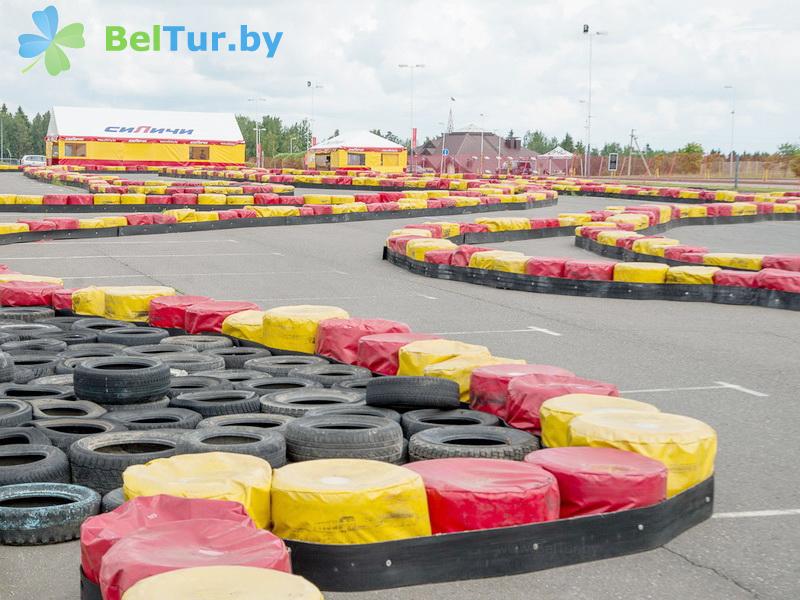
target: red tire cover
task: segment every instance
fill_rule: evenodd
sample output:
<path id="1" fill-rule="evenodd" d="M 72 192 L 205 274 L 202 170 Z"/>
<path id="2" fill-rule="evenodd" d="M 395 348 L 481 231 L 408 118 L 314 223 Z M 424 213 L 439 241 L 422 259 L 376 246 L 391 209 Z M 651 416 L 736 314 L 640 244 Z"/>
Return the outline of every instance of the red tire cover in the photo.
<path id="1" fill-rule="evenodd" d="M 175 296 L 163 296 L 154 298 L 150 301 L 149 316 L 150 325 L 155 327 L 174 328 L 183 329 L 185 324 L 186 316 L 186 310 L 191 306 L 202 302 L 206 302 L 213 299 L 203 296 L 177 295 Z"/>
<path id="2" fill-rule="evenodd" d="M 173 215 L 164 214 L 156 213 L 158 214 L 153 214 L 154 224 L 173 224 L 177 223 L 177 218 Z"/>
<path id="3" fill-rule="evenodd" d="M 472 371 L 470 382 L 470 407 L 475 410 L 479 410 L 496 415 L 505 420 L 508 385 L 514 378 L 524 376 L 536 376 L 539 381 L 545 382 L 575 379 L 576 375 L 568 370 L 549 365 L 527 364 L 507 364 L 505 365 L 491 365 L 478 368 Z"/>
<path id="4" fill-rule="evenodd" d="M 72 310 L 73 306 L 72 301 L 72 295 L 77 289 L 59 289 L 52 292 L 51 299 L 51 305 L 56 310 Z"/>
<path id="5" fill-rule="evenodd" d="M 359 341 L 362 337 L 381 334 L 402 333 L 410 333 L 410 328 L 406 323 L 382 319 L 371 319 L 350 318 L 346 319 L 327 319 L 320 322 L 317 329 L 316 340 L 316 353 L 347 364 L 355 364 L 357 361 Z"/>
<path id="6" fill-rule="evenodd" d="M 386 375 L 396 375 L 398 368 L 398 353 L 400 348 L 412 342 L 422 340 L 440 339 L 439 336 L 419 333 L 390 333 L 365 336 L 359 339 L 356 364 L 369 369 L 374 372 Z"/>
<path id="7" fill-rule="evenodd" d="M 800 272 L 789 271 L 772 268 L 767 268 L 757 272 L 756 282 L 758 287 L 766 289 L 780 291 L 796 293 L 800 293 Z"/>
<path id="8" fill-rule="evenodd" d="M 94 202 L 94 198 L 93 194 L 72 194 L 68 196 L 67 205 L 92 205 Z"/>
<path id="9" fill-rule="evenodd" d="M 553 474 L 557 480 L 561 499 L 560 518 L 611 512 L 648 506 L 663 501 L 666 496 L 667 469 L 663 463 L 636 453 L 610 448 L 578 447 L 540 449 L 526 456 L 525 463 L 537 465 Z"/>
<path id="10" fill-rule="evenodd" d="M 60 285 L 38 282 L 14 281 L 0 284 L 0 306 L 15 307 L 48 306 L 52 306 L 52 298 L 53 292 L 63 289 Z"/>
<path id="11" fill-rule="evenodd" d="M 796 271 L 800 272 L 800 255 L 794 254 L 777 254 L 764 256 L 762 260 L 762 269 L 779 269 L 787 271 Z M 21 219 L 19 222 L 23 222 Z"/>
<path id="12" fill-rule="evenodd" d="M 167 495 L 157 495 L 134 498 L 111 512 L 91 517 L 81 525 L 81 564 L 85 575 L 93 582 L 99 581 L 102 558 L 120 539 L 141 529 L 178 521 L 209 518 L 228 521 L 245 526 L 255 527 L 241 503 L 231 501 L 181 498 Z"/>
<path id="13" fill-rule="evenodd" d="M 254 204 L 259 205 L 272 205 L 281 203 L 281 197 L 276 194 L 272 193 L 258 193 L 254 195 Z"/>
<path id="14" fill-rule="evenodd" d="M 478 223 L 460 223 L 460 234 L 475 233 L 481 233 L 488 232 L 488 226 L 484 224 Z M 467 245 L 464 247 L 468 248 L 471 247 Z"/>
<path id="15" fill-rule="evenodd" d="M 19 223 L 28 225 L 30 231 L 50 231 L 56 229 L 56 225 L 53 221 L 46 220 L 22 219 L 18 219 L 17 222 Z"/>
<path id="16" fill-rule="evenodd" d="M 231 220 L 240 218 L 238 212 L 235 210 L 217 210 L 218 220 Z"/>
<path id="17" fill-rule="evenodd" d="M 144 213 L 137 213 L 133 214 L 124 215 L 129 225 L 133 226 L 146 225 L 152 225 L 154 222 L 154 217 L 152 214 Z"/>
<path id="18" fill-rule="evenodd" d="M 197 200 L 198 194 L 190 193 L 183 193 L 181 194 L 174 194 L 171 196 L 171 200 L 170 204 L 183 205 L 192 205 L 197 204 Z"/>
<path id="19" fill-rule="evenodd" d="M 66 205 L 68 202 L 69 194 L 45 194 L 42 199 L 42 204 L 47 205 Z"/>
<path id="20" fill-rule="evenodd" d="M 619 396 L 616 385 L 599 381 L 578 378 L 566 379 L 559 381 L 542 382 L 541 377 L 533 375 L 515 378 L 508 385 L 508 399 L 505 419 L 510 426 L 530 432 L 539 434 L 540 428 L 540 420 L 539 411 L 542 404 L 548 399 L 569 394 L 590 394 L 612 396 Z"/>
<path id="21" fill-rule="evenodd" d="M 468 245 L 459 245 L 453 253 L 451 260 L 451 265 L 454 266 L 467 267 L 469 264 L 471 256 L 477 252 L 490 251 L 492 248 Z"/>
<path id="22" fill-rule="evenodd" d="M 407 235 L 403 236 L 399 236 L 395 237 L 389 239 L 388 243 L 389 247 L 392 251 L 396 253 L 405 254 L 406 250 L 406 246 L 409 241 L 413 239 L 430 239 L 423 236 L 413 235 Z"/>
<path id="23" fill-rule="evenodd" d="M 101 565 L 99 581 L 103 600 L 120 600 L 125 591 L 144 578 L 161 573 L 183 568 L 220 565 L 250 566 L 291 572 L 289 554 L 282 540 L 270 532 L 246 525 L 233 525 L 229 520 L 201 518 L 160 524 L 129 534 L 115 544 L 105 555 Z"/>
<path id="24" fill-rule="evenodd" d="M 258 305 L 248 302 L 210 300 L 194 304 L 186 308 L 185 315 L 184 328 L 186 332 L 192 334 L 204 332 L 214 332 L 221 333 L 223 320 L 229 315 L 247 310 L 261 310 Z"/>
<path id="25" fill-rule="evenodd" d="M 422 476 L 426 491 L 432 534 L 505 527 L 554 520 L 558 518 L 560 505 L 558 485 L 555 477 L 540 467 L 522 462 L 494 459 L 468 458 L 447 458 L 414 462 L 404 466 Z"/>
<path id="26" fill-rule="evenodd" d="M 672 260 L 683 260 L 683 256 L 687 253 L 701 253 L 705 254 L 709 251 L 707 247 L 682 245 L 678 245 L 676 246 L 669 246 L 664 249 L 664 258 Z"/>
<path id="27" fill-rule="evenodd" d="M 75 229 L 79 228 L 79 218 L 63 217 L 47 217 L 46 220 L 55 224 L 57 230 Z"/>
<path id="28" fill-rule="evenodd" d="M 424 260 L 429 263 L 436 264 L 449 265 L 453 254 L 454 250 L 430 250 L 425 253 Z"/>
<path id="29" fill-rule="evenodd" d="M 314 215 L 324 215 L 333 214 L 333 209 L 332 205 L 312 205 L 308 204 L 310 205 L 305 205 L 312 209 Z"/>
<path id="30" fill-rule="evenodd" d="M 753 288 L 758 287 L 757 278 L 759 272 L 749 272 L 723 269 L 713 273 L 713 281 L 714 285 L 726 286 L 745 287 Z"/>
<path id="31" fill-rule="evenodd" d="M 525 264 L 525 273 L 529 275 L 561 278 L 564 274 L 564 267 L 567 261 L 572 260 L 565 257 L 530 257 Z"/>
<path id="32" fill-rule="evenodd" d="M 587 260 L 570 260 L 565 263 L 564 270 L 564 277 L 569 279 L 590 280 L 600 280 L 609 281 L 613 279 L 613 273 L 616 262 L 606 262 Z"/>

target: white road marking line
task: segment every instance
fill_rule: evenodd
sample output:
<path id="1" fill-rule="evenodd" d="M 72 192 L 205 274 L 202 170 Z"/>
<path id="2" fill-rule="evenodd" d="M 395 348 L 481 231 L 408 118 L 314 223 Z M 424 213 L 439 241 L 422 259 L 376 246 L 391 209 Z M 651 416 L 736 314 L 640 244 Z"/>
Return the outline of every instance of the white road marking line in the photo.
<path id="1" fill-rule="evenodd" d="M 331 273 L 331 271 L 284 271 L 280 272 L 225 272 L 203 273 L 163 273 L 141 274 L 100 275 L 86 276 L 59 276 L 64 280 L 85 280 L 98 279 L 129 278 L 185 277 L 204 276 L 212 276 L 216 277 L 225 276 L 258 276 L 265 275 L 324 274 Z"/>
<path id="2" fill-rule="evenodd" d="M 684 391 L 713 390 L 716 389 L 729 389 L 741 392 L 747 394 L 759 397 L 769 397 L 769 395 L 733 384 L 717 381 L 717 385 L 709 386 L 675 387 L 677 388 L 656 388 L 648 389 L 628 390 L 620 391 L 621 394 L 648 393 L 658 393 Z"/>
<path id="3" fill-rule="evenodd" d="M 312 297 L 305 297 L 302 296 L 298 297 L 280 297 L 256 299 L 250 301 L 255 302 L 259 302 L 303 300 L 349 300 L 372 299 L 377 299 L 383 297 L 397 297 L 395 296 L 334 296 Z"/>
<path id="4" fill-rule="evenodd" d="M 796 515 L 800 516 L 800 509 L 786 509 L 782 510 L 773 510 L 751 511 L 716 513 L 712 514 L 712 518 L 757 518 L 762 517 L 785 516 Z"/>
<path id="5" fill-rule="evenodd" d="M 726 382 L 720 381 L 716 381 L 716 383 L 723 387 L 736 390 L 741 392 L 747 394 L 758 397 L 767 397 L 770 395 L 749 389 L 736 384 L 731 384 Z"/>
<path id="6" fill-rule="evenodd" d="M 546 329 L 530 326 L 524 329 L 500 330 L 465 331 L 449 332 L 439 332 L 431 334 L 433 335 L 458 335 L 481 334 L 510 333 L 543 333 L 555 336 L 561 336 L 562 334 Z"/>
<path id="7" fill-rule="evenodd" d="M 438 300 L 439 298 L 423 294 L 419 293 L 415 293 L 416 296 L 424 298 L 430 300 Z"/>
<path id="8" fill-rule="evenodd" d="M 530 326 L 529 325 L 528 329 L 538 332 L 553 336 L 561 336 L 562 334 L 548 329 Z"/>

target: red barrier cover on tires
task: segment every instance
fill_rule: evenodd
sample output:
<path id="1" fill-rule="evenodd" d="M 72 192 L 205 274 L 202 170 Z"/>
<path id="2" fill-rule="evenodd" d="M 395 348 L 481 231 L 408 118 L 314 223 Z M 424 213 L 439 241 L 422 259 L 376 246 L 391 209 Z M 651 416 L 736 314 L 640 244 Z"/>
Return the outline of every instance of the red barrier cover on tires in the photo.
<path id="1" fill-rule="evenodd" d="M 367 212 L 385 212 L 396 211 L 400 210 L 400 206 L 398 202 L 383 202 L 375 204 L 367 204 Z"/>
<path id="2" fill-rule="evenodd" d="M 481 233 L 488 232 L 489 230 L 487 225 L 479 223 L 460 223 L 460 234 L 475 233 Z"/>
<path id="3" fill-rule="evenodd" d="M 173 194 L 171 197 L 171 204 L 192 205 L 197 204 L 197 199 L 198 195 L 191 193 L 183 193 L 181 194 Z"/>
<path id="4" fill-rule="evenodd" d="M 398 353 L 400 348 L 414 341 L 440 339 L 439 336 L 419 333 L 390 333 L 365 336 L 359 339 L 356 364 L 369 369 L 374 372 L 386 375 L 396 375 L 398 368 Z"/>
<path id="5" fill-rule="evenodd" d="M 713 273 L 713 285 L 756 288 L 758 286 L 758 272 L 751 272 L 731 270 L 722 269 Z"/>
<path id="6" fill-rule="evenodd" d="M 758 287 L 766 289 L 780 291 L 796 293 L 800 293 L 800 272 L 788 271 L 779 269 L 769 268 L 757 272 L 756 282 Z"/>
<path id="7" fill-rule="evenodd" d="M 455 250 L 430 250 L 425 253 L 424 261 L 434 264 L 449 265 Z"/>
<path id="8" fill-rule="evenodd" d="M 580 447 L 564 447 L 538 450 L 526 456 L 525 462 L 541 467 L 554 475 L 558 482 L 561 501 L 560 518 L 565 518 L 639 508 L 662 502 L 666 497 L 667 468 L 662 462 L 636 453 L 610 448 Z"/>
<path id="9" fill-rule="evenodd" d="M 77 290 L 73 288 L 71 289 L 59 289 L 52 292 L 51 299 L 51 306 L 56 310 L 67 310 L 71 311 L 73 307 L 72 300 L 72 294 Z"/>
<path id="10" fill-rule="evenodd" d="M 254 200 L 254 204 L 259 205 L 276 205 L 281 203 L 281 198 L 278 194 L 270 193 L 258 193 L 253 196 Z"/>
<path id="11" fill-rule="evenodd" d="M 99 581 L 102 558 L 120 539 L 141 529 L 152 527 L 166 523 L 196 519 L 210 519 L 225 520 L 237 525 L 255 527 L 243 506 L 237 502 L 222 500 L 194 499 L 183 498 L 167 495 L 137 497 L 125 503 L 113 511 L 88 518 L 81 526 L 81 564 L 86 577 L 95 583 Z"/>
<path id="12" fill-rule="evenodd" d="M 272 569 L 291 573 L 289 554 L 282 540 L 270 532 L 245 525 L 234 525 L 228 520 L 203 518 L 166 523 L 132 533 L 117 542 L 105 555 L 102 562 L 99 581 L 104 600 L 120 600 L 125 591 L 144 578 L 161 573 L 183 568 L 222 565 L 249 566 Z"/>
<path id="13" fill-rule="evenodd" d="M 540 276 L 563 278 L 564 274 L 564 268 L 566 263 L 572 259 L 565 257 L 530 257 L 525 264 L 525 273 L 529 275 Z"/>
<path id="14" fill-rule="evenodd" d="M 608 281 L 613 280 L 614 267 L 617 262 L 604 262 L 588 260 L 570 260 L 565 263 L 564 268 L 564 278 L 583 280 L 597 280 Z"/>
<path id="15" fill-rule="evenodd" d="M 493 414 L 505 420 L 508 389 L 509 383 L 517 377 L 528 376 L 536 377 L 538 381 L 543 382 L 562 381 L 576 379 L 576 375 L 568 370 L 553 366 L 536 364 L 503 364 L 480 367 L 472 371 L 470 379 L 470 408 Z"/>
<path id="16" fill-rule="evenodd" d="M 403 197 L 403 192 L 387 192 L 379 192 L 380 200 L 383 203 L 392 202 L 396 202 Z"/>
<path id="17" fill-rule="evenodd" d="M 558 518 L 560 505 L 558 486 L 554 476 L 540 467 L 522 462 L 494 459 L 468 458 L 446 458 L 408 463 L 405 467 L 419 474 L 422 478 L 425 486 L 431 523 L 431 531 L 435 534 L 513 526 L 553 520 Z"/>
<path id="18" fill-rule="evenodd" d="M 72 194 L 68 196 L 67 205 L 93 205 L 94 198 L 92 194 Z"/>
<path id="19" fill-rule="evenodd" d="M 153 215 L 154 224 L 173 224 L 177 223 L 177 219 L 174 215 L 170 215 L 157 213 Z"/>
<path id="20" fill-rule="evenodd" d="M 18 219 L 17 222 L 23 224 L 27 224 L 29 228 L 29 231 L 51 231 L 57 228 L 55 223 L 51 221 L 47 220 L 22 219 Z"/>
<path id="21" fill-rule="evenodd" d="M 57 230 L 75 229 L 79 228 L 79 218 L 63 217 L 48 217 L 46 220 L 55 224 Z"/>
<path id="22" fill-rule="evenodd" d="M 238 212 L 235 210 L 217 210 L 218 220 L 231 220 L 240 218 Z"/>
<path id="23" fill-rule="evenodd" d="M 533 229 L 551 228 L 560 227 L 558 218 L 536 218 L 534 219 L 530 219 L 531 227 Z"/>
<path id="24" fill-rule="evenodd" d="M 138 213 L 132 214 L 124 215 L 129 225 L 133 226 L 142 225 L 152 225 L 154 222 L 154 215 L 146 213 Z"/>
<path id="25" fill-rule="evenodd" d="M 410 328 L 406 323 L 382 319 L 370 319 L 351 318 L 347 319 L 328 319 L 321 321 L 318 325 L 316 337 L 316 354 L 327 356 L 347 364 L 357 364 L 358 350 L 359 341 L 362 337 L 374 335 L 396 333 L 410 333 Z"/>
<path id="26" fill-rule="evenodd" d="M 615 385 L 599 381 L 579 378 L 566 379 L 561 381 L 542 382 L 542 378 L 536 375 L 515 378 L 509 384 L 505 419 L 510 426 L 530 432 L 536 433 L 540 432 L 540 420 L 539 411 L 542 404 L 548 399 L 568 394 L 590 394 L 612 396 L 618 396 L 619 392 Z"/>
<path id="27" fill-rule="evenodd" d="M 490 248 L 468 245 L 459 245 L 453 253 L 451 260 L 451 265 L 454 266 L 467 267 L 469 264 L 471 256 L 478 252 L 489 251 L 493 250 Z"/>
<path id="28" fill-rule="evenodd" d="M 664 249 L 664 258 L 672 260 L 677 260 L 682 261 L 685 254 L 690 253 L 701 253 L 705 254 L 709 251 L 707 247 L 682 245 L 675 246 L 669 246 Z"/>
<path id="29" fill-rule="evenodd" d="M 62 286 L 47 283 L 37 282 L 14 281 L 0 284 L 0 306 L 15 307 L 51 306 L 53 292 L 61 290 Z"/>
<path id="30" fill-rule="evenodd" d="M 167 195 L 155 194 L 149 195 L 149 194 L 145 196 L 145 204 L 154 205 L 170 205 L 174 204 L 172 195 Z"/>
<path id="31" fill-rule="evenodd" d="M 777 254 L 764 256 L 762 260 L 762 269 L 779 269 L 787 271 L 793 271 L 800 272 L 800 255 L 794 254 Z M 20 220 L 19 222 L 24 222 Z"/>
<path id="32" fill-rule="evenodd" d="M 43 205 L 66 205 L 68 202 L 69 194 L 47 194 L 43 195 L 42 202 Z"/>
<path id="33" fill-rule="evenodd" d="M 185 312 L 184 328 L 186 332 L 192 334 L 204 332 L 213 332 L 222 333 L 222 323 L 226 317 L 232 314 L 247 310 L 261 310 L 258 305 L 248 302 L 210 300 L 194 304 L 188 307 Z"/>
<path id="34" fill-rule="evenodd" d="M 398 253 L 405 255 L 406 245 L 409 240 L 416 239 L 431 239 L 422 237 L 424 236 L 412 235 L 408 235 L 404 236 L 399 236 L 388 239 L 388 246 L 393 252 Z"/>
<path id="35" fill-rule="evenodd" d="M 175 296 L 163 296 L 154 298 L 150 301 L 149 314 L 149 322 L 153 327 L 174 328 L 183 329 L 185 324 L 186 316 L 186 311 L 189 307 L 202 302 L 206 302 L 213 299 L 203 296 L 177 295 Z"/>

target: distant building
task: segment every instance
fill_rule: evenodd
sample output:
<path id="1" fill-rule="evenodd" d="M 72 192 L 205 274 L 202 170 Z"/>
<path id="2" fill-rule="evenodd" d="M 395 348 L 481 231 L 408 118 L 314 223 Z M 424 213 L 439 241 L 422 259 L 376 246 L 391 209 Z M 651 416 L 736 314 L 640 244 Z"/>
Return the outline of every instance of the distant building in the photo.
<path id="1" fill-rule="evenodd" d="M 321 142 L 308 149 L 305 158 L 306 164 L 310 169 L 327 170 L 369 170 L 387 173 L 400 173 L 406 168 L 408 151 L 404 146 L 390 141 L 368 131 L 355 131 L 344 133 Z"/>
<path id="2" fill-rule="evenodd" d="M 101 166 L 112 165 L 175 166 L 223 166 L 244 164 L 245 158 L 245 142 L 234 115 L 230 113 L 213 113 L 141 110 L 113 108 L 81 108 L 56 106 L 51 109 L 46 142 L 46 155 L 50 164 L 87 165 Z"/>
<path id="3" fill-rule="evenodd" d="M 534 171 L 537 153 L 522 146 L 520 139 L 516 137 L 504 138 L 492 132 L 488 132 L 472 127 L 466 127 L 428 141 L 416 149 L 416 164 L 424 168 L 449 173 L 478 173 L 482 172 L 501 173 L 530 173 Z M 441 153 L 444 147 L 448 152 L 446 156 Z"/>

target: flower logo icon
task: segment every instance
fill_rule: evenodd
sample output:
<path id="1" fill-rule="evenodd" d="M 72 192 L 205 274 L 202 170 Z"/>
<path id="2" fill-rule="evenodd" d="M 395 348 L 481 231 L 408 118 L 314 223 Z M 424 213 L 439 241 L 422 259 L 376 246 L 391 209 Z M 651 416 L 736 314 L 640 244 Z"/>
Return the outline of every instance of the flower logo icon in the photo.
<path id="1" fill-rule="evenodd" d="M 43 53 L 46 70 L 52 77 L 70 69 L 70 61 L 61 47 L 76 48 L 82 48 L 86 45 L 83 37 L 84 27 L 82 23 L 72 23 L 58 31 L 58 12 L 54 6 L 49 6 L 41 11 L 32 12 L 32 19 L 42 35 L 34 34 L 24 34 L 19 36 L 19 55 L 24 58 L 37 58 L 21 72 L 26 73 L 41 60 Z"/>

